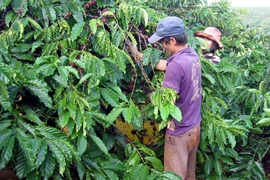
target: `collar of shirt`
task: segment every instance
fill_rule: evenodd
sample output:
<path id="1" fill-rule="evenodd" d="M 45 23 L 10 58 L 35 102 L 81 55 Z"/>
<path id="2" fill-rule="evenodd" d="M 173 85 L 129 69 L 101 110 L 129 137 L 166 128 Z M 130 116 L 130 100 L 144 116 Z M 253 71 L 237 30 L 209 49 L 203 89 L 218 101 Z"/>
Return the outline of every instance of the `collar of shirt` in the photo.
<path id="1" fill-rule="evenodd" d="M 190 50 L 190 46 L 188 46 L 188 47 L 181 50 L 177 52 L 168 58 L 167 61 L 169 63 L 177 56 L 183 53 L 184 52 L 189 51 Z"/>

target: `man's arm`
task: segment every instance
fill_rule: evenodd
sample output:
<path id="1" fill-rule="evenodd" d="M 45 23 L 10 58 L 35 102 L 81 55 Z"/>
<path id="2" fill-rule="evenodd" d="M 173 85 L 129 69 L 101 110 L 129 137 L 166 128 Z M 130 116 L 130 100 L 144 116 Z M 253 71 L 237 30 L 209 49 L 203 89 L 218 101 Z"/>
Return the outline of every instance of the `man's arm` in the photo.
<path id="1" fill-rule="evenodd" d="M 130 42 L 127 43 L 127 44 L 129 47 L 130 51 L 132 55 L 137 60 L 142 61 L 143 57 L 143 53 L 140 53 L 135 45 Z M 154 68 L 158 70 L 165 71 L 167 66 L 167 61 L 165 60 L 159 60 L 159 62 L 157 64 Z"/>
<path id="2" fill-rule="evenodd" d="M 167 66 L 167 61 L 165 60 L 159 60 L 159 61 L 155 67 L 155 69 L 163 71 L 165 71 Z"/>
<path id="3" fill-rule="evenodd" d="M 159 61 L 155 67 L 154 68 L 158 70 L 165 71 L 167 66 L 167 61 L 165 60 L 159 60 Z M 137 60 L 142 61 L 143 57 L 143 54 L 139 52 L 137 52 L 136 55 Z"/>

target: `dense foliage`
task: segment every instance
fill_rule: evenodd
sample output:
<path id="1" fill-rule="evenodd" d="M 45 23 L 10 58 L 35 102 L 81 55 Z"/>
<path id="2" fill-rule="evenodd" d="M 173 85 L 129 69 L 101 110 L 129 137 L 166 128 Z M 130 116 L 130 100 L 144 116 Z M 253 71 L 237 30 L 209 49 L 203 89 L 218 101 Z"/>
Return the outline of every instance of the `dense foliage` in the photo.
<path id="1" fill-rule="evenodd" d="M 239 8 L 247 12 L 241 15 L 243 25 L 244 25 L 248 28 L 257 28 L 264 32 L 268 35 L 270 35 L 270 18 L 269 20 L 270 14 L 270 7 L 245 7 Z"/>
<path id="2" fill-rule="evenodd" d="M 189 1 L 179 0 L 168 1 L 160 0 L 138 0 L 134 1 L 122 0 L 75 1 L 59 0 L 2 0 L 0 4 L 0 85 L 1 89 L 0 94 L 0 148 L 1 156 L 0 169 L 13 168 L 19 178 L 37 179 L 112 179 L 179 179 L 175 174 L 163 171 L 162 159 L 163 147 L 162 137 L 159 142 L 146 145 L 131 141 L 114 125 L 116 119 L 133 124 L 132 134 L 136 135 L 150 130 L 143 128 L 144 122 L 158 123 L 162 133 L 168 119 L 175 117 L 181 120 L 181 114 L 170 102 L 177 96 L 174 92 L 160 87 L 164 73 L 155 71 L 153 67 L 159 59 L 167 57 L 158 44 L 151 45 L 147 43 L 147 38 L 154 31 L 159 19 L 168 15 L 177 15 L 185 21 L 190 45 L 200 53 L 200 39 L 192 37 L 196 30 L 203 30 L 205 26 L 216 26 L 222 30 L 225 49 L 219 52 L 222 59 L 220 65 L 216 66 L 202 58 L 203 78 L 203 101 L 202 112 L 203 116 L 201 140 L 196 173 L 199 179 L 266 179 L 269 163 L 266 158 L 269 154 L 270 95 L 269 36 L 254 29 L 244 29 L 238 19 L 239 12 L 231 9 L 229 3 L 224 0 L 206 7 L 206 1 L 196 0 Z M 127 40 L 133 41 L 144 54 L 143 63 L 135 63 L 137 59 L 132 59 L 126 47 Z"/>

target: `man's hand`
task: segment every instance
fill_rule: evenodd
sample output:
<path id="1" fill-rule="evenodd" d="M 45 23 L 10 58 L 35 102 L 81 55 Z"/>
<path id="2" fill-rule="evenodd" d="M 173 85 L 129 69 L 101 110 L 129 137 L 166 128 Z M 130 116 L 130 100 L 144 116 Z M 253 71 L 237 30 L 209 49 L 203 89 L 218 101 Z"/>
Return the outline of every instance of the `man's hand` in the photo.
<path id="1" fill-rule="evenodd" d="M 172 131 L 174 131 L 175 127 L 175 124 L 173 120 L 170 120 L 167 125 L 167 129 L 168 129 Z"/>
<path id="2" fill-rule="evenodd" d="M 137 48 L 131 41 L 127 40 L 126 39 L 126 44 L 128 48 L 127 49 L 130 53 L 133 58 L 136 59 L 137 59 L 137 55 L 139 52 Z"/>
<path id="3" fill-rule="evenodd" d="M 142 61 L 143 57 L 143 54 L 139 52 L 137 48 L 133 43 L 128 40 L 126 40 L 126 44 L 128 52 L 129 52 L 137 64 L 138 61 Z"/>
<path id="4" fill-rule="evenodd" d="M 137 64 L 139 62 L 137 61 L 142 61 L 143 57 L 143 54 L 139 52 L 137 48 L 131 41 L 127 40 L 126 39 L 126 43 L 127 49 L 130 54 Z M 159 60 L 159 61 L 154 68 L 158 70 L 165 71 L 167 66 L 167 61 L 165 60 Z"/>

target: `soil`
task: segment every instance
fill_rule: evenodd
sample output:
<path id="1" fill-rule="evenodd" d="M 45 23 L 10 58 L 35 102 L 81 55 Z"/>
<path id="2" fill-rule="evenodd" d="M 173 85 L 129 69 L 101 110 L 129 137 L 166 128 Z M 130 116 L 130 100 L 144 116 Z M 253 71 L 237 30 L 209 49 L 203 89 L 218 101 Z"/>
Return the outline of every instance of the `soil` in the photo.
<path id="1" fill-rule="evenodd" d="M 3 169 L 5 170 L 0 170 L 0 180 L 18 180 L 20 179 L 16 176 L 15 172 L 9 169 Z"/>

